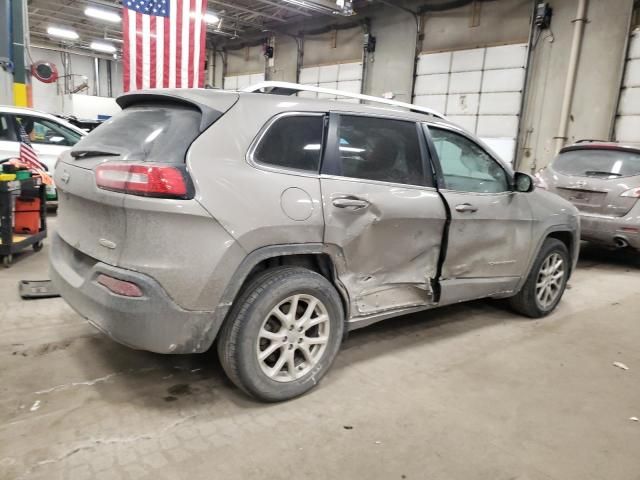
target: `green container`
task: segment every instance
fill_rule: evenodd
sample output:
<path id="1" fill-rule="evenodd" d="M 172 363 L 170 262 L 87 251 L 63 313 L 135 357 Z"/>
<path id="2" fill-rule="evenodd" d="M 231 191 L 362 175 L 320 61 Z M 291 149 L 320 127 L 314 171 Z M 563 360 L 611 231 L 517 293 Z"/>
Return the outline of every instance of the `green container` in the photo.
<path id="1" fill-rule="evenodd" d="M 15 173 L 17 181 L 18 180 L 24 180 L 30 178 L 31 178 L 32 175 L 30 171 L 24 170 L 20 170 Z"/>

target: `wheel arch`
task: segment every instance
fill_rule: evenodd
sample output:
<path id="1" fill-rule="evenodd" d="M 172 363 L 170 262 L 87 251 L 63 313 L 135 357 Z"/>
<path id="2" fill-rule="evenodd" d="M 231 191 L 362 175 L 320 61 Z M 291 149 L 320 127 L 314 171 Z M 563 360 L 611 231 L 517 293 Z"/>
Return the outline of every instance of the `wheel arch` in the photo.
<path id="1" fill-rule="evenodd" d="M 231 277 L 215 310 L 215 317 L 218 322 L 213 322 L 220 324 L 225 320 L 229 311 L 235 300 L 241 292 L 243 287 L 257 274 L 266 269 L 283 265 L 293 265 L 300 266 L 319 273 L 329 280 L 336 289 L 341 299 L 345 314 L 345 319 L 349 319 L 349 297 L 346 289 L 339 280 L 337 274 L 336 258 L 339 254 L 321 243 L 306 243 L 304 244 L 291 244 L 266 246 L 255 250 L 246 256 Z"/>
<path id="2" fill-rule="evenodd" d="M 540 252 L 545 241 L 549 238 L 557 239 L 567 246 L 571 260 L 569 274 L 570 276 L 575 268 L 579 251 L 579 234 L 569 225 L 555 225 L 547 228 L 540 238 L 530 257 L 527 268 L 520 281 L 515 291 L 520 291 L 524 284 L 534 263 Z"/>

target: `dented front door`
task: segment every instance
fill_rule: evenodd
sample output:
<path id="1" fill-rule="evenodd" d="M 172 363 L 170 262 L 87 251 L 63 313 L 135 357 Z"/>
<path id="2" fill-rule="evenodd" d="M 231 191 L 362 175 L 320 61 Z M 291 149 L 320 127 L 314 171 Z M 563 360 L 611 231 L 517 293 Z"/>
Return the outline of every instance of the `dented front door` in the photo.
<path id="1" fill-rule="evenodd" d="M 425 141 L 412 133 L 415 123 L 380 119 L 332 115 L 321 185 L 326 228 L 324 238 L 326 244 L 337 247 L 341 255 L 337 275 L 348 291 L 352 317 L 369 315 L 387 310 L 428 304 L 432 298 L 432 283 L 436 275 L 446 214 L 443 203 L 435 188 L 429 186 L 431 180 L 422 178 L 426 149 L 421 149 Z"/>

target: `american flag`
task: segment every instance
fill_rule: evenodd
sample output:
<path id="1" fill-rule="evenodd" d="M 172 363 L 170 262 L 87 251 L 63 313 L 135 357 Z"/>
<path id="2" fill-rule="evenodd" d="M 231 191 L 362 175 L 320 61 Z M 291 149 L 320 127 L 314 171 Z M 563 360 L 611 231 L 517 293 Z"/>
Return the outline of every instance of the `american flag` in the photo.
<path id="1" fill-rule="evenodd" d="M 204 86 L 204 71 L 206 28 L 204 20 L 208 0 L 123 0 L 123 37 L 124 91 L 152 88 L 197 88 Z"/>
<path id="2" fill-rule="evenodd" d="M 26 167 L 40 175 L 44 184 L 52 184 L 51 177 L 46 172 L 46 166 L 39 161 L 38 157 L 31 144 L 29 136 L 23 126 L 21 124 L 19 127 L 20 142 L 19 149 L 19 161 L 26 166 Z"/>

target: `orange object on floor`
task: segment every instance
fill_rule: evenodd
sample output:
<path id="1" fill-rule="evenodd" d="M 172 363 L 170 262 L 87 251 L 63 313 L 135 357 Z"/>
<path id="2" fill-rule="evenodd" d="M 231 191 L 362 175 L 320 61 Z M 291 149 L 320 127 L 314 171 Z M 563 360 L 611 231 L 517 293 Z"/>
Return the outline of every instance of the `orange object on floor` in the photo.
<path id="1" fill-rule="evenodd" d="M 14 224 L 14 232 L 24 234 L 34 234 L 38 232 L 40 228 L 40 199 L 38 198 L 26 199 L 18 198 L 15 203 Z"/>

